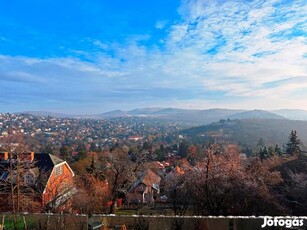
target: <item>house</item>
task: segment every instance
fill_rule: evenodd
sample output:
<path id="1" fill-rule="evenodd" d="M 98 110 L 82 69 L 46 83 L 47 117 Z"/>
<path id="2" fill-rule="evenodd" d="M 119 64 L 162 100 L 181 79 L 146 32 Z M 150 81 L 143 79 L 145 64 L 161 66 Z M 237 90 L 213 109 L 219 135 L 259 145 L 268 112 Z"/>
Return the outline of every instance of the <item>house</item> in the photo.
<path id="1" fill-rule="evenodd" d="M 129 203 L 150 203 L 154 202 L 160 193 L 160 185 L 161 177 L 159 176 L 149 169 L 147 169 L 147 170 L 143 172 L 133 184 L 129 190 L 127 197 Z"/>
<path id="2" fill-rule="evenodd" d="M 163 177 L 165 173 L 165 165 L 162 163 L 158 161 L 152 161 L 154 162 L 149 162 L 145 164 L 145 168 L 148 169 L 149 169 L 153 172 L 159 176 Z"/>
<path id="3" fill-rule="evenodd" d="M 42 186 L 41 193 L 42 191 L 42 205 L 44 206 L 48 205 L 51 206 L 55 205 L 55 207 L 59 206 L 65 202 L 66 202 L 69 197 L 75 192 L 73 181 L 74 173 L 66 161 L 63 160 L 50 154 L 35 154 L 34 160 L 35 164 L 34 164 L 39 173 L 38 177 L 40 182 Z"/>
<path id="4" fill-rule="evenodd" d="M 69 199 L 75 191 L 73 181 L 74 173 L 66 161 L 50 154 L 42 153 L 33 153 L 35 152 L 20 154 L 18 160 L 16 155 L 11 158 L 9 153 L 5 152 L 0 154 L 0 200 L 0 211 L 8 211 L 12 210 L 12 195 L 11 185 L 13 184 L 15 188 L 13 192 L 15 196 L 19 192 L 26 201 L 21 208 L 24 211 L 28 211 L 29 208 L 38 211 L 44 210 L 53 212 L 61 208 L 68 203 Z M 17 198 L 21 203 L 21 198 Z M 16 189 L 19 185 L 19 190 Z"/>

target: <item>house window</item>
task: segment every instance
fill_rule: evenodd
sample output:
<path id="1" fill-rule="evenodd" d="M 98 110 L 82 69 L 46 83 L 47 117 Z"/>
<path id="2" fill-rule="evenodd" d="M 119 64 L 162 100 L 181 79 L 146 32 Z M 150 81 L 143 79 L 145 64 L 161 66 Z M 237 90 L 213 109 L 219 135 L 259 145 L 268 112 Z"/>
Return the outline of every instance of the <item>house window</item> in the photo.
<path id="1" fill-rule="evenodd" d="M 55 168 L 55 177 L 59 176 L 63 174 L 63 166 L 61 165 L 57 166 Z"/>
<path id="2" fill-rule="evenodd" d="M 24 177 L 24 181 L 25 185 L 34 185 L 35 184 L 35 180 L 34 175 L 33 175 L 29 173 L 27 173 Z"/>

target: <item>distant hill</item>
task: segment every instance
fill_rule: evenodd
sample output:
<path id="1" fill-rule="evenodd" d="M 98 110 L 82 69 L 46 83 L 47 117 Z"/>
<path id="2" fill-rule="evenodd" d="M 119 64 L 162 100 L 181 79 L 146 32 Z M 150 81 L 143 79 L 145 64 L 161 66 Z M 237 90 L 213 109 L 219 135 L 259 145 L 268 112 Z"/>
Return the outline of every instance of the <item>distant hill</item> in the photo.
<path id="1" fill-rule="evenodd" d="M 246 111 L 239 113 L 234 114 L 228 117 L 231 119 L 251 119 L 255 118 L 266 119 L 286 119 L 286 118 L 280 115 L 278 115 L 274 113 L 262 110 L 252 110 L 250 111 Z"/>
<path id="2" fill-rule="evenodd" d="M 154 112 L 162 110 L 164 108 L 139 108 L 129 111 L 129 114 L 132 115 L 145 115 L 154 113 Z"/>
<path id="3" fill-rule="evenodd" d="M 79 118 L 106 119 L 121 117 L 139 116 L 163 119 L 171 121 L 182 122 L 188 122 L 195 125 L 203 125 L 218 121 L 222 119 L 265 119 L 280 119 L 303 120 L 307 120 L 307 111 L 301 110 L 288 109 L 267 111 L 263 110 L 253 110 L 225 109 L 207 109 L 203 110 L 191 109 L 169 108 L 156 108 L 139 108 L 128 111 L 122 110 L 116 110 L 103 113 L 99 114 L 85 115 L 72 115 L 60 113 L 56 113 L 40 111 L 34 111 L 22 112 L 25 113 L 41 116 L 50 116 L 64 118 L 62 117 Z"/>
<path id="4" fill-rule="evenodd" d="M 242 112 L 243 110 L 218 109 L 198 110 L 188 109 L 168 108 L 146 108 L 142 109 L 135 109 L 130 111 L 126 111 L 118 110 L 113 111 L 97 115 L 94 117 L 107 118 L 117 117 L 124 116 L 145 116 L 176 121 L 189 122 L 201 124 L 207 124 L 226 118 L 231 115 Z"/>
<path id="5" fill-rule="evenodd" d="M 307 121 L 299 121 L 283 119 L 244 119 L 240 120 L 229 120 L 217 122 L 207 125 L 192 128 L 188 129 L 182 131 L 182 134 L 186 135 L 191 138 L 198 138 L 211 136 L 220 137 L 234 143 L 238 143 L 250 145 L 255 146 L 260 138 L 264 138 L 263 139 L 266 145 L 271 145 L 275 144 L 282 145 L 288 142 L 288 138 L 290 133 L 293 129 L 297 130 L 298 136 L 302 141 L 304 143 L 307 145 Z"/>
<path id="6" fill-rule="evenodd" d="M 97 115 L 101 118 L 109 118 L 123 116 L 147 116 L 175 121 L 192 122 L 198 124 L 208 124 L 219 121 L 221 119 L 250 119 L 254 118 L 269 119 L 287 119 L 284 117 L 268 111 L 260 110 L 252 110 L 248 111 L 244 110 L 220 109 L 213 109 L 201 110 L 191 109 L 169 108 L 145 108 L 143 109 L 136 109 L 128 111 L 117 110 Z"/>
<path id="7" fill-rule="evenodd" d="M 306 110 L 292 109 L 281 109 L 279 110 L 274 110 L 270 111 L 276 114 L 280 115 L 287 118 L 287 119 L 296 120 L 307 120 L 307 112 Z"/>
<path id="8" fill-rule="evenodd" d="M 129 115 L 127 111 L 119 110 L 115 110 L 113 111 L 108 112 L 98 115 L 99 116 L 105 118 L 109 118 L 118 117 L 125 116 Z"/>
<path id="9" fill-rule="evenodd" d="M 191 110 L 176 108 L 165 108 L 158 110 L 152 113 L 152 115 L 169 115 L 173 114 L 172 115 L 176 114 L 187 113 L 195 111 L 198 111 L 196 110 Z"/>

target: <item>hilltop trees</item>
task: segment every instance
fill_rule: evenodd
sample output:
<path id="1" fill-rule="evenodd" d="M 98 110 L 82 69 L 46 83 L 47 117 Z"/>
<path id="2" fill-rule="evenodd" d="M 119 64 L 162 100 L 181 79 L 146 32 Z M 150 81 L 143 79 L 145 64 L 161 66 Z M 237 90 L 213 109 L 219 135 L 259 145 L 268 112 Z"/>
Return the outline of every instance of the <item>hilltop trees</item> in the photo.
<path id="1" fill-rule="evenodd" d="M 260 147 L 257 154 L 258 154 L 258 157 L 262 160 L 267 159 L 275 155 L 280 156 L 283 154 L 293 155 L 297 155 L 302 153 L 302 144 L 300 139 L 298 138 L 296 130 L 292 130 L 289 136 L 289 140 L 286 146 L 285 150 L 284 150 L 276 144 L 277 145 L 264 146 L 256 145 Z M 261 137 L 260 140 L 262 139 Z"/>
<path id="2" fill-rule="evenodd" d="M 293 155 L 302 153 L 301 147 L 301 143 L 300 139 L 298 139 L 296 130 L 292 130 L 290 135 L 289 136 L 289 142 L 287 143 L 286 152 L 288 154 Z"/>
<path id="3" fill-rule="evenodd" d="M 276 144 L 275 146 L 271 145 L 267 147 L 265 146 L 260 148 L 258 152 L 258 157 L 262 160 L 267 159 L 274 156 L 278 155 L 279 156 L 283 154 L 281 153 L 283 153 L 281 148 Z"/>

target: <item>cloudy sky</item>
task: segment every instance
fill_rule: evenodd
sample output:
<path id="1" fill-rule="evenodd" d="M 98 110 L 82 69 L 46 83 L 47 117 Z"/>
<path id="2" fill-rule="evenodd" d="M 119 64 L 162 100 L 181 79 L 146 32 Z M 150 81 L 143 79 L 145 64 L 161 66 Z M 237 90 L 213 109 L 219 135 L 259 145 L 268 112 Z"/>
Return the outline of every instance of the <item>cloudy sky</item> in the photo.
<path id="1" fill-rule="evenodd" d="M 307 109 L 307 0 L 153 0 L 149 1 L 139 0 L 130 1 L 120 0 L 26 0 L 0 0 L 0 112 L 31 111 L 36 110 L 80 114 L 98 113 L 116 109 L 129 109 L 147 107 L 274 109 L 282 108 L 294 108 Z"/>

